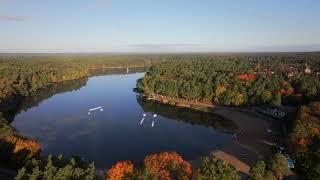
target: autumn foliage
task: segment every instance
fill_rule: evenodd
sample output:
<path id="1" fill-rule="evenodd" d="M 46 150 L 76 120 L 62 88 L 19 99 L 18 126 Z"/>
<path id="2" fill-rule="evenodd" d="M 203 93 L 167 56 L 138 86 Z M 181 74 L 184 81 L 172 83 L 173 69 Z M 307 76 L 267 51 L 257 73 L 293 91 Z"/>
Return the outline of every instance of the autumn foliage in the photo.
<path id="1" fill-rule="evenodd" d="M 294 93 L 295 92 L 294 88 L 290 87 L 292 86 L 287 82 L 286 81 L 282 82 L 281 87 L 281 89 L 275 93 L 278 93 L 282 95 L 290 95 Z"/>
<path id="2" fill-rule="evenodd" d="M 40 145 L 36 142 L 33 140 L 19 138 L 15 136 L 7 136 L 2 139 L 5 141 L 14 144 L 14 148 L 12 152 L 15 153 L 19 153 L 21 151 L 26 150 L 30 152 L 30 155 L 29 153 L 28 157 L 32 157 L 32 154 L 35 154 L 39 152 L 40 150 Z"/>
<path id="3" fill-rule="evenodd" d="M 302 106 L 299 112 L 292 131 L 289 137 L 289 146 L 297 165 L 296 168 L 297 172 L 305 176 L 304 179 L 318 179 L 320 176 L 320 169 L 319 165 L 320 159 L 320 102 L 313 102 L 306 106 Z"/>
<path id="4" fill-rule="evenodd" d="M 192 173 L 190 164 L 186 161 L 178 154 L 174 152 L 162 152 L 164 153 L 154 154 L 145 157 L 141 169 L 136 170 L 133 164 L 129 161 L 123 161 L 119 162 L 112 166 L 112 167 L 107 173 L 106 180 L 114 180 L 137 179 L 159 179 L 163 180 L 180 179 L 185 180 L 190 179 Z"/>
<path id="5" fill-rule="evenodd" d="M 128 178 L 129 179 L 134 173 L 134 168 L 133 164 L 129 161 L 123 161 L 116 163 L 108 172 L 108 174 L 106 178 L 108 180 L 120 180 Z"/>
<path id="6" fill-rule="evenodd" d="M 239 79 L 242 80 L 253 80 L 257 78 L 258 77 L 254 74 L 242 74 L 244 75 L 239 75 Z"/>
<path id="7" fill-rule="evenodd" d="M 303 152 L 308 151 L 308 146 L 312 144 L 312 140 L 316 138 L 320 138 L 320 117 L 319 119 L 320 113 L 320 102 L 314 102 L 307 106 L 303 106 L 300 110 L 298 114 L 297 120 L 296 120 L 293 131 L 290 135 L 290 142 L 292 146 L 292 150 L 300 152 Z"/>
<path id="8" fill-rule="evenodd" d="M 40 145 L 36 141 L 32 140 L 22 137 L 20 137 L 16 135 L 8 135 L 0 138 L 2 148 L 6 149 L 7 156 L 10 157 L 10 161 L 13 162 L 18 165 L 24 163 L 29 159 L 40 156 L 40 150 L 41 152 Z"/>
<path id="9" fill-rule="evenodd" d="M 160 178 L 164 180 L 179 179 L 187 179 L 191 176 L 191 172 L 192 173 L 190 164 L 184 160 L 183 159 L 180 155 L 174 152 L 165 152 L 163 153 L 155 154 L 145 157 L 144 161 L 144 165 L 147 170 L 151 173 L 151 175 L 157 178 Z"/>

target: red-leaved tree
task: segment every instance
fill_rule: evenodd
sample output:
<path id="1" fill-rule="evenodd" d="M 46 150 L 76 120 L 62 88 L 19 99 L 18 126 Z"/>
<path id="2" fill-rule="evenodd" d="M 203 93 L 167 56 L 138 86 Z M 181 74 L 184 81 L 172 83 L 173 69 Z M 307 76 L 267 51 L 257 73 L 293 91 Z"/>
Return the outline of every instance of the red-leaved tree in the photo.
<path id="1" fill-rule="evenodd" d="M 180 179 L 189 179 L 192 173 L 190 164 L 186 161 L 178 154 L 174 152 L 165 152 L 163 153 L 155 154 L 145 157 L 144 162 L 144 166 L 150 174 L 156 178 L 163 179 L 163 180 Z"/>

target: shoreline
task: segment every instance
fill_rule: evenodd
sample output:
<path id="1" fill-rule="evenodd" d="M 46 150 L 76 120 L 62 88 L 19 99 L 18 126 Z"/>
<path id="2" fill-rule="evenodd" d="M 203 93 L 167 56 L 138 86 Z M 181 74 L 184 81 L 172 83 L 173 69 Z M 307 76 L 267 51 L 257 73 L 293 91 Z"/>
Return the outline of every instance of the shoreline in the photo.
<path id="1" fill-rule="evenodd" d="M 199 102 L 175 99 L 157 95 L 152 98 L 149 98 L 141 92 L 140 95 L 147 100 L 152 100 L 164 104 L 168 104 L 179 107 L 186 108 L 190 108 L 205 111 L 209 113 L 214 113 L 233 121 L 237 126 L 237 131 L 236 129 L 237 136 L 236 140 L 233 140 L 222 147 L 211 151 L 210 153 L 218 158 L 223 160 L 234 166 L 241 176 L 244 179 L 248 177 L 250 168 L 255 162 L 262 159 L 270 154 L 274 142 L 273 135 L 279 132 L 273 131 L 272 133 L 268 133 L 266 129 L 272 129 L 272 121 L 276 121 L 269 117 L 262 115 L 251 110 L 250 107 L 238 107 L 219 106 L 203 102 Z M 198 159 L 190 161 L 195 165 L 200 165 Z"/>
<path id="2" fill-rule="evenodd" d="M 200 110 L 198 109 L 203 110 L 202 108 L 208 108 L 208 110 L 213 110 L 211 109 L 216 108 L 219 107 L 211 103 L 201 101 L 197 101 L 191 100 L 190 101 L 182 99 L 171 98 L 160 95 L 154 95 L 153 97 L 149 97 L 147 96 L 143 93 L 139 92 L 139 90 L 137 90 L 141 97 L 145 98 L 147 100 L 153 100 L 159 102 L 163 104 L 167 104 L 178 107 L 186 108 L 190 108 Z"/>

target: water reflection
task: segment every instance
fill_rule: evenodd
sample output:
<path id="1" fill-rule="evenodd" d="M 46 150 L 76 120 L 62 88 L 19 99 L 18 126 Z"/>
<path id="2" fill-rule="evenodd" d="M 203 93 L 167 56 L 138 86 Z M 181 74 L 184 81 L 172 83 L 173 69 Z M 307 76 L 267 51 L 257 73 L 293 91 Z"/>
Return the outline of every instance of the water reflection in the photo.
<path id="1" fill-rule="evenodd" d="M 53 96 L 54 95 L 63 93 L 68 92 L 76 91 L 80 89 L 81 87 L 86 86 L 86 84 L 88 80 L 88 78 L 83 78 L 81 79 L 65 81 L 58 83 L 53 84 L 45 88 L 39 90 L 30 96 L 22 98 L 13 103 L 12 104 L 11 106 L 7 106 L 6 109 L 2 109 L 3 115 L 8 121 L 8 122 L 12 122 L 15 116 L 21 112 L 26 111 L 31 108 L 39 106 L 40 103 L 45 100 Z"/>
<path id="2" fill-rule="evenodd" d="M 231 131 L 237 128 L 236 124 L 234 122 L 216 114 L 206 112 L 198 110 L 187 108 L 178 107 L 167 104 L 163 104 L 152 100 L 147 100 L 143 97 L 138 94 L 137 97 L 137 101 L 144 111 L 152 114 L 153 113 L 158 114 L 164 117 L 178 121 L 180 121 L 194 125 L 199 125 L 213 128 L 217 130 L 222 130 Z"/>

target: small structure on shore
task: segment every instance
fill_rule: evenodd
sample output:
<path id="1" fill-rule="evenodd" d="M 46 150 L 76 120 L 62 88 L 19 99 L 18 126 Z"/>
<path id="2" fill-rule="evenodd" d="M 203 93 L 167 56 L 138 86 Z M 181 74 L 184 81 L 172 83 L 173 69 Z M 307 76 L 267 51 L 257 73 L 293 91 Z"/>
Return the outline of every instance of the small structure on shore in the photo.
<path id="1" fill-rule="evenodd" d="M 306 62 L 304 68 L 304 73 L 306 74 L 310 74 L 311 73 L 311 69 Z"/>
<path id="2" fill-rule="evenodd" d="M 263 105 L 265 106 L 258 106 L 254 108 L 257 112 L 261 113 L 274 118 L 278 119 L 282 119 L 286 117 L 287 113 L 283 110 L 279 108 L 275 107 L 270 107 L 272 106 Z"/>

